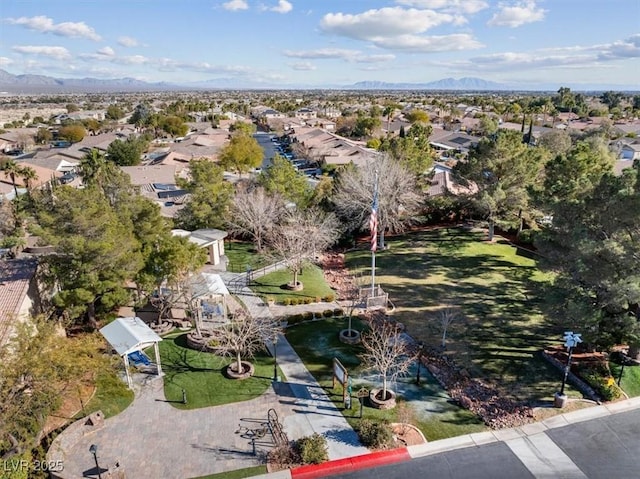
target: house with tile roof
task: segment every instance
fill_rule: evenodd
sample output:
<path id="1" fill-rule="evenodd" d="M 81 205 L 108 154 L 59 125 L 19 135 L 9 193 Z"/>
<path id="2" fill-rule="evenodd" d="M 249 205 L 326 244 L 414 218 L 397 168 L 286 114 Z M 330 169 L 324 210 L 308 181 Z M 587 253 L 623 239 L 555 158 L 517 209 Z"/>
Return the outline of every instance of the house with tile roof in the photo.
<path id="1" fill-rule="evenodd" d="M 22 259 L 0 259 L 0 347 L 7 343 L 15 332 L 16 324 L 26 321 L 32 316 L 41 312 L 41 304 L 39 292 L 36 281 L 37 261 L 31 257 Z"/>

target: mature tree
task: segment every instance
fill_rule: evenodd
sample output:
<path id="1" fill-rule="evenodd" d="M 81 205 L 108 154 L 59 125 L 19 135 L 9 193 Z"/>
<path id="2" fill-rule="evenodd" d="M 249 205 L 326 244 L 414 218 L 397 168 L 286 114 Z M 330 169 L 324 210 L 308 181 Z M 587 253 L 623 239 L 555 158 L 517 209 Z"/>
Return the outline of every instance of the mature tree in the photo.
<path id="1" fill-rule="evenodd" d="M 107 199 L 111 207 L 123 206 L 131 196 L 134 190 L 131 184 L 130 179 L 115 163 L 106 159 L 105 155 L 96 149 L 92 149 L 80 160 L 79 171 L 85 185 L 92 187 L 96 187 Z"/>
<path id="2" fill-rule="evenodd" d="M 11 181 L 14 191 L 16 197 L 18 196 L 18 192 L 17 188 L 16 177 L 19 177 L 21 172 L 22 167 L 14 160 L 9 158 L 5 158 L 0 166 L 0 170 L 4 172 L 5 176 L 7 176 Z"/>
<path id="3" fill-rule="evenodd" d="M 270 195 L 277 195 L 281 197 L 285 200 L 293 203 L 300 207 L 307 205 L 312 196 L 313 192 L 306 177 L 296 170 L 294 166 L 283 157 L 276 155 L 272 163 L 268 168 L 264 169 L 258 177 L 258 182 Z"/>
<path id="4" fill-rule="evenodd" d="M 95 335 L 72 338 L 60 338 L 57 323 L 38 317 L 26 322 L 16 322 L 16 333 L 4 347 L 0 347 L 0 437 L 0 460 L 7 461 L 13 458 L 19 459 L 37 447 L 43 438 L 45 422 L 48 417 L 56 412 L 62 401 L 62 396 L 76 389 L 74 385 L 89 372 L 111 368 L 109 361 L 100 351 L 102 347 L 102 340 Z"/>
<path id="5" fill-rule="evenodd" d="M 234 171 L 239 175 L 246 173 L 262 164 L 264 153 L 262 148 L 254 138 L 241 130 L 233 135 L 229 143 L 223 147 L 219 155 L 220 162 L 221 166 L 227 170 Z"/>
<path id="6" fill-rule="evenodd" d="M 570 150 L 572 146 L 572 141 L 570 136 L 566 131 L 555 129 L 545 133 L 540 137 L 539 146 L 545 148 L 550 151 L 552 155 L 560 155 L 564 154 Z"/>
<path id="7" fill-rule="evenodd" d="M 587 153 L 585 144 L 579 144 L 568 154 L 578 173 L 569 178 L 561 179 L 560 169 L 554 166 L 545 185 L 546 206 L 553 220 L 537 243 L 544 256 L 544 263 L 557 274 L 551 304 L 554 308 L 550 316 L 559 319 L 561 327 L 582 333 L 586 341 L 593 346 L 607 349 L 616 344 L 631 344 L 630 355 L 640 359 L 640 272 L 637 267 L 640 256 L 640 168 L 636 165 L 617 177 L 610 173 L 609 159 L 604 151 L 591 148 Z"/>
<path id="8" fill-rule="evenodd" d="M 432 130 L 432 126 L 421 123 L 416 123 L 411 126 L 407 132 L 397 137 L 389 138 L 385 138 L 380 146 L 380 150 L 388 153 L 391 157 L 399 162 L 417 176 L 424 174 L 433 165 L 433 151 L 430 145 L 429 140 Z"/>
<path id="9" fill-rule="evenodd" d="M 232 316 L 230 323 L 216 331 L 217 348 L 224 354 L 235 358 L 235 363 L 230 366 L 231 371 L 240 374 L 244 373 L 242 362 L 243 358 L 247 359 L 254 357 L 255 353 L 266 348 L 265 341 L 275 337 L 279 330 L 279 324 L 274 319 L 262 317 L 256 318 L 247 313 L 245 310 L 240 310 Z"/>
<path id="10" fill-rule="evenodd" d="M 78 189 L 67 186 L 60 186 L 51 191 L 40 191 L 33 195 L 36 219 L 40 228 L 38 232 L 43 240 L 54 247 L 55 253 L 44 258 L 46 265 L 45 272 L 50 284 L 59 286 L 59 291 L 53 298 L 55 304 L 62 309 L 70 319 L 83 319 L 95 328 L 97 313 L 110 311 L 128 300 L 128 293 L 124 287 L 125 281 L 132 279 L 142 266 L 142 258 L 139 243 L 133 234 L 133 225 L 120 219 L 101 191 L 95 187 Z"/>
<path id="11" fill-rule="evenodd" d="M 159 311 L 159 320 L 165 317 L 166 312 L 178 302 L 189 304 L 192 303 L 193 295 L 190 290 L 190 277 L 206 263 L 206 251 L 196 244 L 189 242 L 187 238 L 173 235 L 166 229 L 156 234 L 152 242 L 143 245 L 142 251 L 145 261 L 143 269 L 138 273 L 136 279 L 139 289 L 151 298 L 151 302 Z M 193 313 L 196 307 L 190 307 Z M 162 288 L 166 284 L 166 290 Z"/>
<path id="12" fill-rule="evenodd" d="M 480 118 L 478 129 L 480 134 L 484 136 L 494 135 L 498 130 L 499 126 L 498 121 L 494 116 L 485 115 Z"/>
<path id="13" fill-rule="evenodd" d="M 305 265 L 316 260 L 317 256 L 323 252 L 336 241 L 338 234 L 338 224 L 334 216 L 313 208 L 304 211 L 297 209 L 287 211 L 279 223 L 271 232 L 268 239 L 268 247 L 271 255 L 276 260 L 285 262 L 293 277 L 291 287 L 300 288 L 304 286 L 298 281 L 298 275 Z"/>
<path id="14" fill-rule="evenodd" d="M 600 95 L 601 102 L 608 106 L 610 110 L 620 106 L 621 102 L 624 97 L 621 92 L 607 91 Z"/>
<path id="15" fill-rule="evenodd" d="M 202 228 L 220 228 L 224 227 L 227 210 L 231 201 L 233 193 L 233 186 L 224 180 L 224 171 L 221 167 L 207 159 L 192 160 L 189 164 L 190 174 L 189 180 L 180 180 L 177 182 L 191 194 L 186 206 L 177 214 L 176 223 L 187 230 L 194 230 Z"/>
<path id="16" fill-rule="evenodd" d="M 110 120 L 115 120 L 115 121 L 119 120 L 124 117 L 124 112 L 122 108 L 118 105 L 114 104 L 108 106 L 106 112 L 105 117 Z"/>
<path id="17" fill-rule="evenodd" d="M 168 134 L 174 137 L 182 137 L 186 135 L 189 130 L 188 126 L 181 117 L 172 115 L 161 118 L 159 122 L 159 127 Z"/>
<path id="18" fill-rule="evenodd" d="M 386 321 L 372 322 L 369 331 L 362 334 L 362 345 L 365 351 L 360 356 L 365 369 L 375 371 L 382 380 L 382 389 L 380 395 L 377 399 L 386 400 L 390 398 L 388 391 L 388 381 L 392 382 L 397 378 L 407 373 L 411 365 L 415 360 L 415 356 L 406 341 L 400 334 L 395 324 Z"/>
<path id="19" fill-rule="evenodd" d="M 276 195 L 268 195 L 262 186 L 251 190 L 241 191 L 237 193 L 230 207 L 227 221 L 230 227 L 231 231 L 239 235 L 252 238 L 258 251 L 262 252 L 265 239 L 276 224 L 284 212 L 284 203 L 280 197 Z"/>
<path id="20" fill-rule="evenodd" d="M 518 226 L 521 230 L 524 216 L 530 210 L 528 188 L 540 178 L 544 157 L 544 150 L 529 147 L 523 143 L 520 132 L 508 130 L 501 130 L 492 138 L 484 138 L 469 153 L 468 161 L 458 163 L 454 170 L 461 180 L 473 186 L 475 192 L 470 195 L 477 210 L 487 218 L 489 225 L 489 240 L 493 239 L 494 227 L 498 222 L 508 227 Z"/>
<path id="21" fill-rule="evenodd" d="M 60 128 L 58 133 L 60 138 L 66 139 L 72 143 L 76 143 L 82 141 L 86 134 L 86 131 L 83 125 L 79 124 L 71 124 L 73 125 L 64 126 Z"/>
<path id="22" fill-rule="evenodd" d="M 35 141 L 39 144 L 46 144 L 51 141 L 53 136 L 51 132 L 48 128 L 47 128 L 42 127 L 37 130 L 35 137 Z"/>
<path id="23" fill-rule="evenodd" d="M 379 117 L 359 116 L 356 120 L 351 136 L 359 138 L 366 138 L 372 136 L 375 131 L 381 127 L 381 121 Z"/>
<path id="24" fill-rule="evenodd" d="M 134 166 L 140 164 L 142 155 L 148 146 L 148 142 L 142 137 L 136 137 L 132 135 L 124 141 L 119 139 L 114 140 L 109 146 L 107 150 L 107 157 L 109 161 L 111 161 L 120 166 Z"/>
<path id="25" fill-rule="evenodd" d="M 254 134 L 256 129 L 255 125 L 252 123 L 244 121 L 235 121 L 231 126 L 230 124 L 229 130 L 235 134 L 245 134 L 250 136 Z"/>
<path id="26" fill-rule="evenodd" d="M 405 118 L 412 124 L 417 123 L 421 123 L 425 124 L 430 122 L 429 114 L 425 110 L 419 109 L 413 109 L 404 114 Z"/>
<path id="27" fill-rule="evenodd" d="M 387 155 L 380 155 L 362 167 L 356 168 L 348 168 L 342 171 L 335 180 L 335 193 L 332 199 L 338 215 L 350 231 L 357 231 L 363 229 L 368 229 L 369 219 L 372 207 L 376 180 L 378 195 L 378 219 L 380 235 L 380 247 L 384 248 L 384 235 L 387 230 L 393 233 L 403 231 L 412 220 L 420 205 L 420 200 L 415 181 L 415 177 L 401 164 Z"/>
<path id="28" fill-rule="evenodd" d="M 386 118 L 387 126 L 387 134 L 389 133 L 390 127 L 391 119 L 396 110 L 402 109 L 400 105 L 395 103 L 387 103 L 382 113 L 382 115 Z"/>

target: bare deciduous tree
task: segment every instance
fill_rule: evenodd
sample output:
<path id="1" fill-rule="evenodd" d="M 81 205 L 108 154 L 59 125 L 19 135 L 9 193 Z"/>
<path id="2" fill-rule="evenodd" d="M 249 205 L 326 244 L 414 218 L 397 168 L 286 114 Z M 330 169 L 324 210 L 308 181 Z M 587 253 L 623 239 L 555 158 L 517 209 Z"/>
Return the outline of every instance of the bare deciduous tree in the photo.
<path id="1" fill-rule="evenodd" d="M 294 287 L 299 285 L 298 278 L 299 273 L 305 265 L 316 260 L 317 256 L 334 243 L 338 236 L 338 224 L 334 215 L 325 213 L 320 210 L 314 208 L 303 211 L 297 210 L 289 211 L 272 231 L 268 242 L 271 254 L 276 260 L 284 261 L 294 277 L 292 283 Z"/>
<path id="2" fill-rule="evenodd" d="M 249 236 L 255 241 L 256 249 L 260 252 L 263 250 L 265 238 L 282 215 L 284 210 L 284 203 L 279 196 L 271 195 L 267 194 L 262 186 L 251 190 L 240 192 L 236 195 L 230 207 L 228 223 L 232 231 L 239 234 Z"/>
<path id="3" fill-rule="evenodd" d="M 250 315 L 244 310 L 240 310 L 234 316 L 229 324 L 216 331 L 216 338 L 219 342 L 218 347 L 224 354 L 235 358 L 236 364 L 231 368 L 236 372 L 243 373 L 242 358 L 253 358 L 255 353 L 266 348 L 265 341 L 272 340 L 278 333 L 280 328 L 279 323 L 272 319 L 263 317 L 255 318 Z"/>
<path id="4" fill-rule="evenodd" d="M 446 337 L 448 328 L 451 324 L 454 321 L 460 317 L 459 311 L 449 304 L 447 304 L 444 308 L 439 311 L 438 316 L 442 329 L 442 339 L 441 346 L 444 350 L 446 347 Z"/>
<path id="5" fill-rule="evenodd" d="M 379 375 L 383 382 L 381 399 L 387 399 L 388 381 L 393 381 L 398 377 L 406 374 L 416 358 L 415 352 L 401 337 L 395 324 L 385 321 L 384 322 L 372 323 L 369 331 L 362 335 L 362 345 L 365 351 L 360 357 L 366 369 L 376 371 Z"/>
<path id="6" fill-rule="evenodd" d="M 380 155 L 364 166 L 358 168 L 348 169 L 341 173 L 337 181 L 335 194 L 333 198 L 337 214 L 344 219 L 352 230 L 367 229 L 373 200 L 376 177 L 378 181 L 378 217 L 380 236 L 380 246 L 384 249 L 384 233 L 387 229 L 391 232 L 398 232 L 403 231 L 419 207 L 420 197 L 417 191 L 414 175 L 401 164 L 386 155 Z"/>

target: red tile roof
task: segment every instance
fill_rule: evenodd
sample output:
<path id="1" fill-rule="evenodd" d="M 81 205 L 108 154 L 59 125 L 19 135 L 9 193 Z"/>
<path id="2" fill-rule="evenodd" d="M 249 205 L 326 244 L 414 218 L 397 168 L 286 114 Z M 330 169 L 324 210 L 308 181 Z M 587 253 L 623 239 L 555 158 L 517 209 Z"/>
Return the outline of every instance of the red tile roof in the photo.
<path id="1" fill-rule="evenodd" d="M 37 263 L 34 259 L 23 259 L 0 260 L 0 346 L 8 339 L 8 334 L 11 328 L 12 322 L 16 319 L 28 291 L 30 282 L 34 276 L 36 271 Z"/>

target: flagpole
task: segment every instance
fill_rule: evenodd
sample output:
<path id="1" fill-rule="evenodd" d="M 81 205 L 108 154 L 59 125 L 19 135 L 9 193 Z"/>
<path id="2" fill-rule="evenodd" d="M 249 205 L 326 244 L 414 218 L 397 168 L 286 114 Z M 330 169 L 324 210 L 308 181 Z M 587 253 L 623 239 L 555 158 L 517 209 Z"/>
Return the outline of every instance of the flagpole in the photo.
<path id="1" fill-rule="evenodd" d="M 371 233 L 371 251 L 372 255 L 371 264 L 371 297 L 375 296 L 375 275 L 376 261 L 375 263 L 378 238 L 377 240 L 378 220 L 378 171 L 376 167 L 375 174 L 374 191 L 371 217 L 372 219 L 370 223 Z"/>

